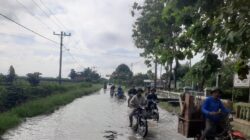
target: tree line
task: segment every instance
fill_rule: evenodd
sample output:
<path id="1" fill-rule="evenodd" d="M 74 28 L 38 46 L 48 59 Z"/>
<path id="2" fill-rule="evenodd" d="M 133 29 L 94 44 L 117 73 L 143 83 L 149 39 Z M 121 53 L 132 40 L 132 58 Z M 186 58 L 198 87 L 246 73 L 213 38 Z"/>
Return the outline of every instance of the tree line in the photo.
<path id="1" fill-rule="evenodd" d="M 7 75 L 0 74 L 0 83 L 4 84 L 8 84 L 12 85 L 16 80 L 18 77 L 15 72 L 15 70 L 13 66 L 11 65 L 10 67 Z M 38 86 L 40 82 L 41 78 L 40 75 L 43 75 L 39 72 L 33 72 L 35 73 L 30 73 L 26 74 L 27 77 L 27 81 L 31 84 L 30 85 L 34 86 Z"/>
<path id="2" fill-rule="evenodd" d="M 250 17 L 249 13 L 250 5 L 247 0 L 226 0 L 222 1 L 204 0 L 146 0 L 142 3 L 135 2 L 132 8 L 131 15 L 137 19 L 133 25 L 133 35 L 132 35 L 136 47 L 145 50 L 140 55 L 146 58 L 146 65 L 151 66 L 154 62 L 164 65 L 166 72 L 166 79 L 168 83 L 168 89 L 170 89 L 172 81 L 174 81 L 174 88 L 176 88 L 177 77 L 180 66 L 179 61 L 184 60 L 191 60 L 195 55 L 200 54 L 202 55 L 201 61 L 195 64 L 193 64 L 185 78 L 184 77 L 185 83 L 191 83 L 190 79 L 195 80 L 198 84 L 198 89 L 203 90 L 213 77 L 225 67 L 229 67 L 228 63 L 233 66 L 230 67 L 230 78 L 234 72 L 238 74 L 240 79 L 245 79 L 249 71 L 249 66 L 247 65 L 250 57 Z"/>

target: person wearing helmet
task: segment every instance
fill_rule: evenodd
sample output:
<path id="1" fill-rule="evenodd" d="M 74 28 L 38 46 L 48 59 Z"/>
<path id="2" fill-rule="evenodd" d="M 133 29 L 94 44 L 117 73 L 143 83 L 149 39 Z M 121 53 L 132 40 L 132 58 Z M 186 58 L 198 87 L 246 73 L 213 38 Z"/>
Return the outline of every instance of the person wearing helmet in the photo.
<path id="1" fill-rule="evenodd" d="M 123 95 L 123 90 L 121 86 L 119 86 L 117 90 L 117 95 L 118 97 L 122 97 Z"/>
<path id="2" fill-rule="evenodd" d="M 142 96 L 143 91 L 140 87 L 137 91 L 137 94 L 135 96 L 134 95 L 130 101 L 130 107 L 134 108 L 133 109 L 129 116 L 129 119 L 130 123 L 129 127 L 132 127 L 133 123 L 133 117 L 135 114 L 138 108 L 142 107 L 140 106 L 145 106 L 146 104 L 146 98 L 145 100 L 144 96 Z"/>
<path id="3" fill-rule="evenodd" d="M 115 87 L 116 89 L 115 85 L 112 85 L 110 89 L 110 95 L 113 96 L 115 91 Z"/>
<path id="4" fill-rule="evenodd" d="M 130 103 L 130 101 L 134 95 L 135 96 L 137 93 L 137 89 L 136 91 L 135 86 L 133 86 L 130 90 L 129 88 L 128 95 L 129 95 L 128 102 L 128 107 Z"/>
<path id="5" fill-rule="evenodd" d="M 147 97 L 148 107 L 149 107 L 153 104 L 153 100 L 155 102 L 158 102 L 158 98 L 156 93 L 156 89 L 154 88 L 153 88 L 152 87 L 151 92 Z M 156 107 L 158 110 L 157 106 Z"/>
<path id="6" fill-rule="evenodd" d="M 220 94 L 223 92 L 218 88 L 214 88 L 211 92 L 211 96 L 207 98 L 204 102 L 202 106 L 202 112 L 205 117 L 206 122 L 206 127 L 203 134 L 202 135 L 200 139 L 201 140 L 205 140 L 205 139 L 208 135 L 212 133 L 216 133 L 216 130 L 219 128 L 223 128 L 223 124 L 221 122 L 223 121 L 225 114 L 231 113 L 230 112 L 230 111 L 224 107 L 224 106 L 221 100 L 220 99 Z M 224 116 L 223 114 L 224 112 Z"/>

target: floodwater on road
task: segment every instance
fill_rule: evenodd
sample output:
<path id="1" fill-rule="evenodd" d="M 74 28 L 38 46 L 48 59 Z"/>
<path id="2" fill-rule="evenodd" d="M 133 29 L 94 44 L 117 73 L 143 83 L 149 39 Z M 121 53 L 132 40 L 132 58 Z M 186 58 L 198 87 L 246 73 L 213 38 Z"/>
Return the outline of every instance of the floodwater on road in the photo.
<path id="1" fill-rule="evenodd" d="M 94 94 L 77 99 L 71 103 L 67 105 L 60 108 L 60 109 L 49 115 L 44 115 L 27 119 L 24 123 L 15 128 L 10 130 L 2 136 L 2 140 L 138 140 L 142 139 L 142 138 L 135 133 L 132 129 L 128 127 L 129 123 L 128 116 L 131 110 L 127 106 L 127 101 L 120 101 L 115 98 L 111 98 L 108 90 L 101 90 Z M 159 123 L 149 120 L 149 129 L 148 135 L 143 139 L 147 140 L 185 140 L 185 138 L 177 133 L 177 117 L 165 111 L 160 109 L 160 119 Z"/>

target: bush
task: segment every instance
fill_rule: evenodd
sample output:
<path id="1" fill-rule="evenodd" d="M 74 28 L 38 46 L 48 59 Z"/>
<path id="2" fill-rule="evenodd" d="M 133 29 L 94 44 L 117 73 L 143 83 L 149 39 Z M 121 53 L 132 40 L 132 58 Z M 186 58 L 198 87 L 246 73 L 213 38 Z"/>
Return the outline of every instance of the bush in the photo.
<path id="1" fill-rule="evenodd" d="M 40 77 L 41 73 L 37 72 L 33 72 L 35 73 L 28 73 L 27 76 L 28 78 L 27 79 L 29 83 L 33 86 L 35 86 L 39 85 L 40 81 Z"/>

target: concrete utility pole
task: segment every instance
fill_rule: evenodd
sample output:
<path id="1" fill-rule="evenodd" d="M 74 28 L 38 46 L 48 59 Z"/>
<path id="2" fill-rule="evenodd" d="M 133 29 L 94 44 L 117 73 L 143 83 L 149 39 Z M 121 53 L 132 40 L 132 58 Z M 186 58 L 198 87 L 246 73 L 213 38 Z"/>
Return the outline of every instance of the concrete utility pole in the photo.
<path id="1" fill-rule="evenodd" d="M 158 61 L 156 56 L 155 61 L 155 73 L 154 84 L 154 88 L 157 88 L 157 61 Z"/>
<path id="2" fill-rule="evenodd" d="M 59 77 L 58 81 L 59 79 L 59 83 L 61 86 L 61 76 L 62 62 L 62 53 L 63 41 L 63 37 L 66 36 L 71 36 L 70 32 L 69 34 L 67 34 L 64 32 L 62 30 L 60 34 L 56 34 L 55 32 L 52 34 L 60 36 L 60 53 L 59 68 Z"/>

